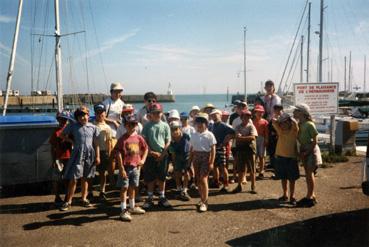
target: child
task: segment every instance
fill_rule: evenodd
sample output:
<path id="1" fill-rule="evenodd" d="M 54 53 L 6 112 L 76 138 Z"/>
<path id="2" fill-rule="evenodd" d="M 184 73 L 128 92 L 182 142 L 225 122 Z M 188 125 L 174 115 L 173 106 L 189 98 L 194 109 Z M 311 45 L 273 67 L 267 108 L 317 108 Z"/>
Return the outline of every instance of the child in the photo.
<path id="1" fill-rule="evenodd" d="M 195 133 L 195 128 L 189 124 L 189 116 L 187 112 L 182 112 L 180 115 L 180 119 L 182 126 L 181 131 L 182 129 L 182 133 L 185 133 L 191 137 L 192 134 Z"/>
<path id="2" fill-rule="evenodd" d="M 58 126 L 51 136 L 49 142 L 51 145 L 51 154 L 53 162 L 53 173 L 55 176 L 53 182 L 53 191 L 55 194 L 55 198 L 54 202 L 56 206 L 61 206 L 59 205 L 65 201 L 61 199 L 60 194 L 65 180 L 63 178 L 63 172 L 70 157 L 71 149 L 72 151 L 72 146 L 71 142 L 66 141 L 61 138 L 61 134 L 67 125 L 68 121 L 70 118 L 70 113 L 66 111 L 62 111 L 57 113 L 56 118 L 59 124 Z"/>
<path id="3" fill-rule="evenodd" d="M 140 168 L 144 163 L 147 157 L 148 151 L 148 147 L 144 139 L 139 135 L 138 135 L 136 130 L 138 123 L 138 119 L 133 115 L 127 115 L 123 120 L 127 132 L 119 139 L 115 148 L 116 152 L 116 157 L 119 169 L 118 186 L 120 189 L 121 212 L 120 217 L 122 221 L 132 221 L 131 214 L 144 214 L 145 210 L 135 205 L 135 190 L 139 187 Z M 127 196 L 127 190 L 128 193 L 130 209 L 128 211 L 126 206 Z"/>
<path id="4" fill-rule="evenodd" d="M 269 168 L 275 169 L 275 154 L 278 137 L 276 132 L 274 128 L 273 127 L 271 120 L 268 125 L 268 131 L 269 135 L 268 139 L 267 150 L 270 160 L 270 163 Z M 275 104 L 273 108 L 273 118 L 274 118 L 278 119 L 279 117 L 283 112 L 283 106 L 279 104 Z M 275 176 L 271 178 L 273 178 L 277 179 L 277 177 Z"/>
<path id="5" fill-rule="evenodd" d="M 105 121 L 106 116 L 106 112 L 105 105 L 101 104 L 94 105 L 94 109 L 96 118 L 95 124 L 98 128 L 100 133 L 98 139 L 100 150 L 100 164 L 97 168 L 99 173 L 100 181 L 100 190 L 99 199 L 101 202 L 107 200 L 105 191 L 106 183 L 106 172 L 109 165 L 109 159 L 111 152 L 112 148 L 112 132 L 110 127 Z"/>
<path id="6" fill-rule="evenodd" d="M 305 171 L 306 175 L 307 191 L 306 197 L 300 200 L 297 205 L 301 207 L 313 207 L 316 203 L 316 199 L 314 191 L 315 187 L 315 182 L 314 173 L 318 167 L 321 162 L 320 150 L 317 144 L 317 140 L 318 132 L 310 114 L 310 109 L 308 105 L 302 103 L 295 106 L 295 109 L 293 113 L 294 117 L 298 120 L 299 124 L 298 140 L 300 144 L 300 158 L 302 161 Z"/>
<path id="7" fill-rule="evenodd" d="M 190 142 L 191 144 L 191 148 L 190 159 L 193 163 L 194 167 L 196 180 L 201 200 L 198 205 L 199 212 L 203 212 L 207 211 L 208 205 L 208 193 L 209 189 L 208 184 L 208 179 L 209 173 L 213 168 L 215 157 L 215 150 L 216 140 L 214 134 L 207 130 L 208 122 L 208 115 L 205 113 L 199 113 L 195 119 L 195 125 L 196 131 L 191 138 Z"/>
<path id="8" fill-rule="evenodd" d="M 287 180 L 289 183 L 290 195 L 289 200 L 290 204 L 296 206 L 296 200 L 294 195 L 295 189 L 295 182 L 299 177 L 299 169 L 297 161 L 297 142 L 298 126 L 296 121 L 290 117 L 287 113 L 283 113 L 278 120 L 275 118 L 272 119 L 272 124 L 278 135 L 278 140 L 276 150 L 276 169 L 277 177 L 281 179 L 283 194 L 278 200 L 281 202 L 288 202 Z"/>
<path id="9" fill-rule="evenodd" d="M 170 123 L 172 141 L 169 148 L 169 151 L 172 156 L 174 167 L 174 172 L 177 189 L 180 193 L 179 198 L 184 201 L 189 201 L 190 197 L 187 192 L 188 188 L 190 163 L 189 161 L 190 143 L 190 136 L 182 132 L 180 128 L 180 124 L 177 120 Z M 183 179 L 183 188 L 182 185 L 182 177 Z"/>
<path id="10" fill-rule="evenodd" d="M 251 183 L 251 193 L 256 195 L 255 184 L 255 176 L 256 170 L 255 163 L 256 145 L 255 141 L 258 134 L 256 129 L 251 120 L 251 112 L 247 110 L 242 110 L 240 118 L 241 116 L 242 123 L 236 127 L 236 139 L 237 161 L 238 177 L 241 178 L 245 177 L 246 173 L 246 169 L 250 171 Z M 237 193 L 242 192 L 242 181 L 243 180 L 239 179 L 237 187 L 233 191 L 233 193 Z"/>
<path id="11" fill-rule="evenodd" d="M 200 111 L 200 110 L 199 106 L 196 105 L 192 107 L 189 113 L 189 123 L 193 128 L 195 124 L 194 121 L 197 115 Z"/>
<path id="12" fill-rule="evenodd" d="M 220 190 L 223 192 L 228 192 L 228 172 L 226 160 L 226 147 L 230 140 L 235 137 L 234 129 L 229 126 L 221 121 L 222 112 L 218 109 L 214 109 L 210 115 L 214 122 L 212 126 L 211 131 L 214 135 L 217 141 L 215 161 L 214 174 L 214 187 L 219 188 L 220 184 L 219 180 L 221 171 L 223 178 L 223 188 Z"/>
<path id="13" fill-rule="evenodd" d="M 82 196 L 82 205 L 85 207 L 91 207 L 92 205 L 88 199 L 87 201 L 88 185 L 88 180 L 95 176 L 96 167 L 100 162 L 100 154 L 99 145 L 97 139 L 99 132 L 98 128 L 94 125 L 88 122 L 89 115 L 89 111 L 87 107 L 81 106 L 74 111 L 74 116 L 77 121 L 78 122 L 69 124 L 64 130 L 61 135 L 63 139 L 73 141 L 73 148 L 72 153 L 65 170 L 65 178 L 69 180 L 67 197 L 64 204 L 60 208 L 61 211 L 65 211 L 70 209 L 72 201 L 76 188 L 77 180 L 81 178 Z"/>
<path id="14" fill-rule="evenodd" d="M 161 120 L 162 116 L 162 106 L 156 102 L 150 105 L 149 112 L 150 110 L 149 117 L 150 121 L 144 125 L 142 134 L 148 144 L 149 150 L 148 156 L 144 168 L 144 180 L 148 188 L 148 197 L 143 206 L 144 210 L 150 209 L 153 205 L 153 194 L 155 185 L 157 182 L 159 189 L 159 201 L 158 205 L 167 208 L 171 206 L 165 195 L 165 183 L 168 167 L 168 152 L 167 154 L 171 139 L 169 125 Z"/>
<path id="15" fill-rule="evenodd" d="M 254 111 L 255 115 L 255 120 L 254 118 L 253 123 L 257 131 L 258 135 L 256 141 L 256 155 L 259 161 L 259 176 L 257 176 L 261 179 L 264 178 L 264 174 L 265 154 L 265 148 L 268 144 L 268 121 L 262 118 L 262 117 L 264 113 L 264 107 L 261 105 L 256 105 L 253 111 Z"/>
<path id="16" fill-rule="evenodd" d="M 129 104 L 125 104 L 123 107 L 121 117 L 122 115 L 122 119 L 126 118 L 124 117 L 132 114 L 134 114 L 135 109 L 134 109 L 133 105 Z M 117 131 L 116 138 L 118 139 L 123 136 L 126 132 L 125 126 L 123 122 L 118 128 Z M 136 128 L 137 133 L 140 134 L 141 134 L 142 130 L 142 124 L 139 122 Z"/>

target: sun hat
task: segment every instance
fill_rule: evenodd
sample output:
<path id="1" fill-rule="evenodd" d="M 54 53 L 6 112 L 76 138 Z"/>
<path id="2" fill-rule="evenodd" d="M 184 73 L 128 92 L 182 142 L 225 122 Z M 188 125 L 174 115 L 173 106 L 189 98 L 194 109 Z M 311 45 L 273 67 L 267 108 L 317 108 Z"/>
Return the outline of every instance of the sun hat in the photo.
<path id="1" fill-rule="evenodd" d="M 199 106 L 196 105 L 192 107 L 190 111 L 191 114 L 194 110 L 195 111 L 199 112 L 200 110 Z"/>
<path id="2" fill-rule="evenodd" d="M 195 122 L 197 119 L 203 119 L 207 121 L 208 121 L 208 114 L 204 113 L 198 113 L 195 118 Z"/>
<path id="3" fill-rule="evenodd" d="M 94 107 L 94 109 L 95 113 L 99 111 L 103 111 L 102 112 L 106 111 L 105 105 L 100 103 L 98 105 L 97 103 Z"/>
<path id="4" fill-rule="evenodd" d="M 294 109 L 299 111 L 306 115 L 310 115 L 310 108 L 307 104 L 303 103 L 299 103 L 301 104 L 298 104 L 293 107 Z"/>
<path id="5" fill-rule="evenodd" d="M 214 109 L 215 107 L 213 104 L 209 103 L 207 103 L 203 108 L 203 109 L 210 108 Z"/>
<path id="6" fill-rule="evenodd" d="M 124 118 L 125 122 L 128 123 L 138 123 L 138 120 L 135 114 L 128 114 L 130 115 L 126 115 Z"/>
<path id="7" fill-rule="evenodd" d="M 174 119 L 178 119 L 179 121 L 180 117 L 178 110 L 174 109 L 169 111 L 169 115 L 168 118 L 171 119 L 171 118 Z"/>
<path id="8" fill-rule="evenodd" d="M 122 91 L 124 90 L 120 82 L 115 82 L 113 83 L 112 83 L 110 87 L 110 91 Z"/>
<path id="9" fill-rule="evenodd" d="M 282 123 L 283 122 L 287 121 L 287 120 L 291 119 L 291 117 L 288 113 L 284 113 L 278 118 L 278 122 Z"/>
<path id="10" fill-rule="evenodd" d="M 179 121 L 173 121 L 169 124 L 171 129 L 181 128 L 179 127 L 181 126 Z"/>
<path id="11" fill-rule="evenodd" d="M 150 105 L 149 110 L 150 113 L 161 112 L 162 112 L 163 109 L 162 108 L 161 104 L 157 103 L 154 103 Z"/>
<path id="12" fill-rule="evenodd" d="M 209 115 L 218 114 L 222 115 L 222 111 L 218 109 L 213 109 Z"/>
<path id="13" fill-rule="evenodd" d="M 253 114 L 248 110 L 243 110 L 241 113 L 241 117 L 245 115 L 247 115 L 251 116 Z"/>
<path id="14" fill-rule="evenodd" d="M 134 109 L 133 105 L 129 104 L 125 104 L 122 109 L 122 113 L 133 112 L 134 110 Z"/>
<path id="15" fill-rule="evenodd" d="M 229 116 L 231 114 L 227 111 L 222 111 L 222 116 Z"/>
<path id="16" fill-rule="evenodd" d="M 261 105 L 256 105 L 254 109 L 255 112 L 260 112 L 264 113 L 265 111 L 263 106 Z"/>

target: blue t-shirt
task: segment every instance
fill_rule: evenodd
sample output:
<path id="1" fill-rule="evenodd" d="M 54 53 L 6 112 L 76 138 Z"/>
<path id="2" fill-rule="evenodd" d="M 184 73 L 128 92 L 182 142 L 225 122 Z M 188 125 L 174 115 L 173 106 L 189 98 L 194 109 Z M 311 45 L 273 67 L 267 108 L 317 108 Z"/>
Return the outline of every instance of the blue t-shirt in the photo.
<path id="1" fill-rule="evenodd" d="M 172 139 L 172 141 L 169 148 L 169 152 L 175 154 L 176 160 L 177 162 L 186 161 L 189 159 L 190 145 L 190 136 L 183 132 L 182 137 L 179 142 L 177 142 Z"/>
<path id="2" fill-rule="evenodd" d="M 210 130 L 214 135 L 216 139 L 217 143 L 217 145 L 222 145 L 226 136 L 230 134 L 235 134 L 235 132 L 233 128 L 222 122 L 217 122 L 212 125 Z"/>

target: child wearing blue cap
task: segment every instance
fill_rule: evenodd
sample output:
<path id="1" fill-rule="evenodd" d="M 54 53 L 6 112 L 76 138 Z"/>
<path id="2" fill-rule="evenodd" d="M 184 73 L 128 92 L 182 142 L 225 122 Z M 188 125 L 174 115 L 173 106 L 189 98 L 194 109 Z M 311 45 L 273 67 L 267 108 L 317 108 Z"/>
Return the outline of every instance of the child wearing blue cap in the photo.
<path id="1" fill-rule="evenodd" d="M 181 112 L 180 115 L 180 119 L 182 127 L 181 129 L 182 133 L 184 133 L 191 137 L 196 131 L 194 127 L 189 124 L 189 114 L 186 112 Z"/>

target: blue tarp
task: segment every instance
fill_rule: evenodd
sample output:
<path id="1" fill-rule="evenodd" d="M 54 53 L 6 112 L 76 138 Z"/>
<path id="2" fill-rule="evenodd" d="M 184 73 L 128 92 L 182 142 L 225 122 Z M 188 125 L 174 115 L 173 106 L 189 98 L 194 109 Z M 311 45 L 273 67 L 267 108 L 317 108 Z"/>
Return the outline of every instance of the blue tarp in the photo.
<path id="1" fill-rule="evenodd" d="M 28 124 L 48 123 L 54 123 L 56 122 L 56 118 L 54 116 L 36 115 L 10 115 L 8 116 L 0 116 L 0 125 L 9 124 L 25 124 L 30 123 Z"/>

